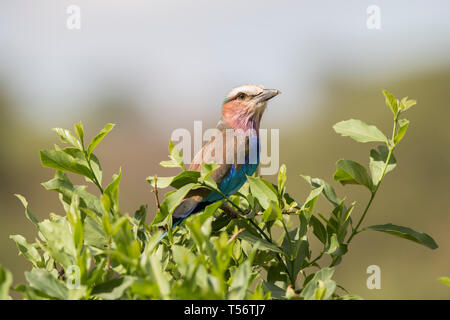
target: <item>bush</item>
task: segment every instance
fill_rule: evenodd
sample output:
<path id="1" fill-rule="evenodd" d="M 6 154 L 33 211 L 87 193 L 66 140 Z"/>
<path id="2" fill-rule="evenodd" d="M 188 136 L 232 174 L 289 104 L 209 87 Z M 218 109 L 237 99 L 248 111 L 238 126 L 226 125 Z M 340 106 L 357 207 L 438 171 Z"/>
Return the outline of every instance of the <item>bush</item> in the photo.
<path id="1" fill-rule="evenodd" d="M 303 177 L 311 186 L 312 190 L 303 203 L 294 200 L 286 191 L 286 166 L 280 167 L 277 186 L 258 176 L 248 177 L 248 181 L 238 193 L 208 206 L 200 213 L 192 216 L 172 231 L 171 213 L 191 189 L 202 187 L 221 193 L 209 175 L 218 167 L 214 164 L 205 164 L 200 172 L 186 171 L 181 154 L 171 141 L 169 146 L 170 160 L 162 162 L 163 166 L 181 168 L 181 173 L 174 177 L 151 177 L 147 178 L 155 194 L 158 209 L 152 223 L 146 224 L 147 206 L 143 205 L 131 216 L 119 210 L 119 195 L 120 171 L 104 189 L 102 182 L 102 171 L 99 159 L 94 155 L 95 148 L 115 125 L 109 124 L 85 147 L 83 124 L 75 124 L 74 134 L 67 129 L 53 129 L 68 147 L 40 151 L 42 165 L 56 170 L 54 178 L 42 184 L 48 190 L 56 191 L 65 211 L 63 216 L 51 213 L 48 219 L 40 221 L 34 216 L 25 198 L 17 195 L 25 207 L 26 217 L 38 228 L 38 236 L 32 244 L 19 234 L 11 236 L 21 253 L 32 265 L 31 271 L 25 273 L 27 284 L 18 285 L 13 289 L 23 294 L 24 299 L 350 299 L 359 297 L 350 294 L 333 280 L 334 269 L 342 260 L 355 236 L 369 230 L 383 232 L 413 241 L 433 249 L 438 247 L 430 236 L 405 227 L 389 224 L 362 227 L 363 221 L 386 174 L 393 170 L 397 164 L 393 152 L 405 135 L 410 121 L 400 117 L 416 102 L 405 98 L 399 101 L 385 90 L 386 105 L 393 111 L 393 132 L 390 140 L 375 126 L 354 119 L 337 123 L 334 130 L 359 142 L 375 142 L 380 145 L 370 151 L 369 174 L 365 167 L 352 160 L 338 160 L 334 180 L 344 184 L 357 184 L 367 189 L 371 197 L 361 214 L 353 221 L 355 204 L 338 197 L 330 184 L 319 178 Z M 86 186 L 74 185 L 65 172 L 79 174 L 98 187 L 100 196 L 86 192 Z M 0 267 L 0 299 L 8 298 L 12 277 L 6 269 Z M 328 215 L 317 213 L 314 209 L 320 195 L 330 202 L 332 209 Z M 174 188 L 159 204 L 158 191 L 169 186 Z M 322 250 L 316 254 L 311 251 L 310 244 L 314 241 L 321 242 Z M 164 228 L 168 230 L 168 235 L 160 241 Z"/>

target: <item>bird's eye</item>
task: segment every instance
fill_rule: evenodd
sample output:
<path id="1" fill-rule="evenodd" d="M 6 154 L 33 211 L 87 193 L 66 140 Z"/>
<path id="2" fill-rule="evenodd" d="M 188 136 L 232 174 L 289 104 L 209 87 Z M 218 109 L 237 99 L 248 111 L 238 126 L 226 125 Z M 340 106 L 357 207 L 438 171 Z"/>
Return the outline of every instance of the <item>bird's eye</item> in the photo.
<path id="1" fill-rule="evenodd" d="M 239 99 L 245 99 L 246 95 L 245 93 L 239 93 L 237 97 Z"/>

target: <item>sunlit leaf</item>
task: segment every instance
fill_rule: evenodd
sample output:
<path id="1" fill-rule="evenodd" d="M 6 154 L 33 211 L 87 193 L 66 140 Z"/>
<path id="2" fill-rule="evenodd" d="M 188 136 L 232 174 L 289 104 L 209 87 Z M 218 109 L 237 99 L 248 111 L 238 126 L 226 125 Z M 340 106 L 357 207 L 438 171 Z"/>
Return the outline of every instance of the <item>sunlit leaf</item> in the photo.
<path id="1" fill-rule="evenodd" d="M 322 194 L 326 197 L 326 199 L 331 202 L 334 206 L 338 206 L 342 200 L 338 198 L 335 192 L 335 191 L 331 185 L 323 180 L 318 178 L 312 178 L 309 176 L 301 175 L 304 179 L 310 183 L 312 187 L 317 188 L 321 186 L 323 186 Z"/>
<path id="2" fill-rule="evenodd" d="M 256 197 L 258 201 L 265 210 L 270 206 L 272 202 L 278 202 L 277 192 L 272 184 L 263 179 L 259 177 L 248 177 L 248 181 L 252 195 Z"/>
<path id="3" fill-rule="evenodd" d="M 69 130 L 60 128 L 54 128 L 53 131 L 57 133 L 59 136 L 62 142 L 64 142 L 73 146 L 78 149 L 82 150 L 82 146 L 80 142 Z"/>
<path id="4" fill-rule="evenodd" d="M 11 298 L 9 295 L 9 291 L 12 284 L 13 280 L 11 272 L 2 266 L 0 264 L 0 300 L 10 300 Z"/>
<path id="5" fill-rule="evenodd" d="M 382 90 L 384 97 L 385 95 L 385 100 L 386 106 L 388 106 L 390 108 L 394 115 L 398 115 L 397 114 L 399 108 L 397 99 L 389 92 L 386 90 Z"/>
<path id="6" fill-rule="evenodd" d="M 438 279 L 439 281 L 445 284 L 450 287 L 450 277 L 442 277 Z"/>
<path id="7" fill-rule="evenodd" d="M 53 274 L 46 270 L 42 269 L 34 269 L 30 272 L 25 272 L 25 276 L 31 287 L 32 287 L 42 292 L 51 297 L 64 300 L 68 299 L 69 295 L 69 291 L 65 284 L 57 279 Z"/>
<path id="8" fill-rule="evenodd" d="M 286 183 L 287 177 L 287 172 L 285 164 L 284 164 L 280 167 L 278 175 L 278 190 L 280 195 L 282 195 Z"/>
<path id="9" fill-rule="evenodd" d="M 317 272 L 314 276 L 306 285 L 303 289 L 301 293 L 305 300 L 313 300 L 319 298 L 325 300 L 330 298 L 334 292 L 336 288 L 336 283 L 331 279 L 334 272 L 334 268 L 323 268 Z M 321 291 L 325 291 L 324 293 Z M 321 288 L 324 287 L 325 289 Z"/>
<path id="10" fill-rule="evenodd" d="M 413 230 L 413 229 L 392 224 L 388 224 L 380 225 L 375 225 L 367 227 L 366 229 L 378 231 L 388 233 L 423 245 L 431 249 L 435 249 L 439 247 L 434 240 L 434 239 L 425 233 L 420 233 Z"/>
<path id="11" fill-rule="evenodd" d="M 191 183 L 184 186 L 177 190 L 167 193 L 164 200 L 162 202 L 153 222 L 153 224 L 157 224 L 161 222 L 171 214 L 172 214 L 176 207 L 179 205 L 186 195 L 196 184 Z"/>
<path id="12" fill-rule="evenodd" d="M 372 178 L 373 186 L 377 186 L 382 178 L 384 168 L 385 168 L 389 150 L 385 145 L 378 146 L 378 150 L 374 149 L 370 150 L 370 162 L 369 166 Z M 396 160 L 394 155 L 392 154 L 388 164 L 386 168 L 385 174 L 392 171 L 397 165 Z"/>
<path id="13" fill-rule="evenodd" d="M 408 97 L 403 97 L 401 101 L 399 106 L 402 111 L 405 111 L 414 106 L 418 103 L 417 102 L 416 100 L 408 100 Z"/>
<path id="14" fill-rule="evenodd" d="M 343 136 L 348 136 L 359 142 L 383 142 L 387 143 L 389 141 L 384 134 L 375 126 L 367 124 L 360 120 L 351 119 L 349 120 L 343 121 L 336 124 L 333 127 L 335 131 Z"/>
<path id="15" fill-rule="evenodd" d="M 105 189 L 101 197 L 103 206 L 105 212 L 110 212 L 111 209 L 114 213 L 119 211 L 119 186 L 121 179 L 122 175 L 121 168 L 118 175 L 113 175 L 113 180 Z"/>
<path id="16" fill-rule="evenodd" d="M 28 243 L 24 237 L 20 235 L 11 235 L 10 238 L 11 239 L 16 242 L 17 247 L 21 254 L 23 254 L 26 259 L 33 263 L 34 266 L 38 266 L 42 267 L 43 265 L 43 261 L 38 251 L 32 244 Z"/>
<path id="17" fill-rule="evenodd" d="M 281 249 L 280 248 L 264 239 L 258 237 L 247 231 L 244 231 L 238 235 L 239 238 L 247 241 L 253 245 L 256 245 L 256 243 L 259 243 L 259 248 L 263 250 L 268 250 L 280 253 L 283 253 Z"/>
<path id="18" fill-rule="evenodd" d="M 400 119 L 398 122 L 399 127 L 396 135 L 394 138 L 394 144 L 397 145 L 403 138 L 406 133 L 407 129 L 409 125 L 409 120 L 405 119 Z"/>
<path id="19" fill-rule="evenodd" d="M 349 184 L 357 184 L 365 186 L 371 191 L 373 186 L 372 181 L 367 172 L 367 171 L 363 166 L 356 162 L 351 160 L 339 160 L 336 164 L 337 169 L 334 175 L 334 179 L 344 185 Z"/>
<path id="20" fill-rule="evenodd" d="M 39 222 L 29 208 L 29 206 L 27 200 L 23 196 L 19 194 L 15 194 L 15 195 L 22 203 L 25 208 L 25 214 L 28 219 L 34 224 L 37 226 Z"/>
<path id="21" fill-rule="evenodd" d="M 106 124 L 104 128 L 93 138 L 88 147 L 87 150 L 88 155 L 90 155 L 97 146 L 110 131 L 114 128 L 115 124 L 109 123 L 107 124 Z"/>
<path id="22" fill-rule="evenodd" d="M 67 153 L 61 150 L 41 150 L 40 152 L 41 162 L 44 167 L 46 167 L 62 171 L 66 171 L 71 172 L 85 176 L 92 180 L 93 176 L 89 168 L 80 161 L 76 159 Z"/>

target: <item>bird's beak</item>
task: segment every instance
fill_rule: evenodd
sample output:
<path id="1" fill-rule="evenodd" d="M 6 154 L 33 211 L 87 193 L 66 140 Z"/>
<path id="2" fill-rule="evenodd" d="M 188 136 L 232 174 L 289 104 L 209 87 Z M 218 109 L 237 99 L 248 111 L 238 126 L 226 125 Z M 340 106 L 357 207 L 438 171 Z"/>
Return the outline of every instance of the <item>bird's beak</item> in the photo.
<path id="1" fill-rule="evenodd" d="M 264 102 L 269 100 L 282 92 L 276 89 L 264 89 L 262 93 L 258 94 L 255 98 L 257 103 Z"/>

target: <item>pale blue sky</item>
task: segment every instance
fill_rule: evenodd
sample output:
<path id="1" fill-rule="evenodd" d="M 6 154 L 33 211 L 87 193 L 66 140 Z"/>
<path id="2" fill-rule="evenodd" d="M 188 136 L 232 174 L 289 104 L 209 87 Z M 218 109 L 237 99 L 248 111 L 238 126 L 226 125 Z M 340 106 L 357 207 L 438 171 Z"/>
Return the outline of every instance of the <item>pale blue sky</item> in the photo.
<path id="1" fill-rule="evenodd" d="M 354 79 L 373 78 L 448 64 L 450 51 L 450 1 L 239 1 L 186 1 L 88 0 L 78 1 L 44 0 L 36 1 L 10 0 L 0 2 L 0 79 L 9 91 L 19 98 L 20 107 L 29 117 L 50 122 L 73 117 L 75 107 L 93 108 L 100 94 L 117 91 L 127 93 L 139 108 L 161 116 L 204 112 L 206 117 L 216 116 L 207 108 L 218 108 L 226 92 L 234 86 L 244 83 L 257 83 L 280 89 L 283 94 L 274 102 L 282 113 L 295 112 L 305 116 L 313 105 L 320 102 L 323 79 L 336 72 L 347 74 Z M 66 28 L 67 8 L 71 3 L 81 7 L 81 30 L 70 31 Z M 373 3 L 381 8 L 381 30 L 368 30 L 366 8 Z M 271 119 L 276 122 L 280 113 L 272 111 Z"/>

